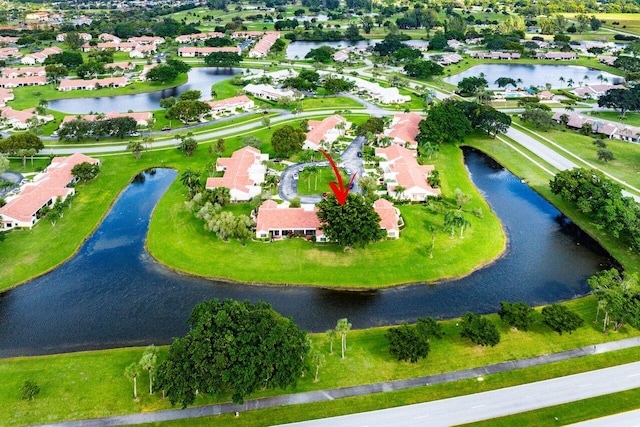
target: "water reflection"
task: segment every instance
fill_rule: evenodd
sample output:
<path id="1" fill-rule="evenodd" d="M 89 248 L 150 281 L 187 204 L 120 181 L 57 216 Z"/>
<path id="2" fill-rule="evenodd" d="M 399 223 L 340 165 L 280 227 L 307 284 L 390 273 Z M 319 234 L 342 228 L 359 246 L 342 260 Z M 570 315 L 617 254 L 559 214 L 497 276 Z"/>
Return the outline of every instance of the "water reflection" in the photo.
<path id="1" fill-rule="evenodd" d="M 471 311 L 483 313 L 497 311 L 501 300 L 524 301 L 535 305 L 573 298 L 587 293 L 586 279 L 607 262 L 606 258 L 593 252 L 557 223 L 559 212 L 507 171 L 487 162 L 487 157 L 474 152 L 466 152 L 466 163 L 473 180 L 502 220 L 510 239 L 507 253 L 493 264 L 459 280 L 442 282 L 434 286 L 414 285 L 369 292 L 351 292 L 292 286 L 284 287 L 256 286 L 219 282 L 178 274 L 157 264 L 144 249 L 144 241 L 152 209 L 178 174 L 173 170 L 161 169 L 145 174 L 144 181 L 130 186 L 124 191 L 98 229 L 87 241 L 76 256 L 53 272 L 0 295 L 0 357 L 53 353 L 125 346 L 167 343 L 186 332 L 186 318 L 195 304 L 210 298 L 233 298 L 238 300 L 267 301 L 285 316 L 290 316 L 305 329 L 321 332 L 334 326 L 337 319 L 347 317 L 355 328 L 395 324 L 429 315 L 438 318 L 450 318 Z"/>
<path id="2" fill-rule="evenodd" d="M 211 86 L 215 83 L 228 79 L 236 74 L 249 72 L 252 70 L 237 68 L 224 68 L 198 67 L 190 70 L 188 74 L 188 82 L 184 85 L 153 92 L 138 94 L 90 98 L 63 99 L 49 101 L 48 108 L 71 114 L 86 114 L 90 112 L 99 113 L 137 111 L 148 111 L 160 109 L 159 103 L 161 99 L 173 96 L 175 97 L 188 90 L 199 90 L 202 94 L 202 99 L 211 99 Z"/>

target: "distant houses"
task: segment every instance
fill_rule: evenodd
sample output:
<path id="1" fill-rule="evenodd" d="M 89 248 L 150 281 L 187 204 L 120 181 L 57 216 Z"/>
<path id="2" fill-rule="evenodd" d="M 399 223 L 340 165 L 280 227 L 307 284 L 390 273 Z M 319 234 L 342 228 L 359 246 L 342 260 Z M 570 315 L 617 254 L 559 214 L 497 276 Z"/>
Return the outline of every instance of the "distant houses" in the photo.
<path id="1" fill-rule="evenodd" d="M 268 160 L 269 154 L 262 154 L 258 149 L 248 146 L 234 152 L 230 158 L 218 158 L 216 162 L 216 171 L 225 173 L 222 177 L 212 177 L 207 179 L 205 189 L 214 189 L 220 187 L 227 187 L 230 191 L 231 201 L 248 201 L 262 192 L 261 184 L 265 181 L 266 167 L 264 163 Z"/>
<path id="2" fill-rule="evenodd" d="M 357 91 L 370 97 L 374 100 L 383 104 L 400 104 L 411 101 L 411 97 L 407 95 L 403 95 L 399 93 L 399 89 L 395 87 L 382 87 L 377 83 L 368 81 L 358 77 L 348 76 L 344 76 L 344 79 L 354 83 Z"/>
<path id="3" fill-rule="evenodd" d="M 279 89 L 267 84 L 248 84 L 242 89 L 247 93 L 256 97 L 267 100 L 278 101 L 279 99 L 287 97 L 287 98 L 296 99 L 303 97 L 301 94 L 290 89 Z"/>
<path id="4" fill-rule="evenodd" d="M 255 108 L 255 102 L 249 98 L 245 95 L 238 96 L 224 99 L 220 100 L 210 101 L 205 101 L 211 108 L 211 113 L 213 114 L 230 113 L 239 110 L 249 110 Z"/>
<path id="5" fill-rule="evenodd" d="M 192 42 L 203 41 L 212 38 L 220 38 L 225 37 L 225 34 L 220 32 L 211 32 L 207 33 L 201 33 L 182 35 L 176 37 L 175 40 L 178 43 L 183 44 Z"/>
<path id="6" fill-rule="evenodd" d="M 18 228 L 32 228 L 39 219 L 39 214 L 44 208 L 53 206 L 59 198 L 62 202 L 70 195 L 75 194 L 75 189 L 69 186 L 74 183 L 75 179 L 71 172 L 75 165 L 85 162 L 93 164 L 99 164 L 99 160 L 77 153 L 69 157 L 55 157 L 45 171 L 35 176 L 32 182 L 24 185 L 19 193 L 15 196 L 8 198 L 6 205 L 0 208 L 0 229 L 7 230 Z"/>
<path id="7" fill-rule="evenodd" d="M 602 84 L 595 84 L 591 85 L 588 85 L 575 88 L 571 92 L 577 96 L 586 99 L 597 99 L 601 96 L 605 94 L 608 90 L 615 89 L 626 89 L 624 85 Z"/>
<path id="8" fill-rule="evenodd" d="M 377 156 L 381 157 L 385 160 L 380 162 L 380 166 L 383 171 L 383 178 L 384 182 L 387 187 L 387 194 L 394 199 L 398 199 L 409 200 L 413 202 L 418 202 L 425 201 L 428 197 L 437 196 L 441 193 L 440 189 L 434 188 L 428 183 L 428 176 L 434 170 L 434 166 L 427 166 L 419 165 L 416 159 L 417 152 L 409 150 L 397 144 L 384 148 L 376 148 L 375 152 Z"/>
<path id="9" fill-rule="evenodd" d="M 5 124 L 15 129 L 23 130 L 32 127 L 35 123 L 33 122 L 45 123 L 55 120 L 52 115 L 38 115 L 35 108 L 31 108 L 24 110 L 15 110 L 9 106 L 0 107 L 0 118 Z"/>
<path id="10" fill-rule="evenodd" d="M 237 53 L 239 56 L 241 53 L 240 47 L 232 47 L 229 46 L 225 47 L 180 47 L 178 50 L 178 56 L 183 57 L 204 57 L 212 53 L 217 52 L 230 52 Z"/>
<path id="11" fill-rule="evenodd" d="M 25 55 L 21 60 L 21 63 L 25 65 L 32 65 L 41 64 L 45 61 L 48 56 L 57 54 L 62 53 L 62 49 L 55 47 L 46 48 L 41 51 Z"/>
<path id="12" fill-rule="evenodd" d="M 249 58 L 262 58 L 266 57 L 270 50 L 273 45 L 280 36 L 280 32 L 267 32 L 255 45 L 249 52 L 248 55 Z"/>
<path id="13" fill-rule="evenodd" d="M 121 76 L 123 77 L 116 77 L 100 79 L 67 79 L 60 82 L 58 89 L 60 91 L 83 90 L 95 90 L 103 87 L 114 88 L 125 87 L 128 83 L 127 77 Z"/>
<path id="14" fill-rule="evenodd" d="M 628 126 L 613 122 L 579 114 L 574 112 L 564 112 L 558 111 L 551 118 L 558 123 L 565 123 L 568 128 L 577 130 L 582 129 L 586 125 L 590 126 L 592 133 L 605 135 L 609 138 L 613 138 L 629 142 L 636 143 L 640 143 L 640 127 Z"/>

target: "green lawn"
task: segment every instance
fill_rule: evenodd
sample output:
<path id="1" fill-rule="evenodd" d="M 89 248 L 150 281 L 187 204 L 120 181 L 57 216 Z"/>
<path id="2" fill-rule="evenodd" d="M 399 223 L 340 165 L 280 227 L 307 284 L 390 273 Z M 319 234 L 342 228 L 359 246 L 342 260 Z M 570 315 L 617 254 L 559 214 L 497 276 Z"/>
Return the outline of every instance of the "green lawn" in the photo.
<path id="1" fill-rule="evenodd" d="M 596 310 L 595 298 L 587 297 L 565 303 L 585 318 L 585 325 L 572 334 L 559 335 L 537 322 L 529 332 L 514 331 L 499 321 L 497 315 L 488 316 L 499 325 L 502 336 L 500 344 L 492 348 L 479 347 L 460 337 L 456 319 L 443 322 L 446 338 L 433 340 L 428 358 L 415 364 L 397 361 L 389 354 L 385 327 L 350 331 L 347 338 L 348 347 L 345 359 L 341 359 L 339 353 L 329 354 L 329 342 L 324 334 L 311 334 L 313 345 L 326 355 L 327 364 L 321 368 L 318 383 L 314 383 L 312 372 L 307 372 L 295 389 L 287 389 L 285 393 L 300 392 L 409 378 L 471 368 L 494 363 L 556 352 L 606 341 L 617 340 L 639 335 L 638 330 L 627 328 L 602 335 L 599 325 L 593 323 Z M 143 352 L 141 348 L 122 349 L 0 360 L 0 417 L 5 425 L 11 426 L 153 411 L 168 408 L 170 403 L 148 393 L 147 375 L 141 375 L 138 382 L 139 403 L 132 400 L 132 384 L 122 375 L 126 366 L 138 360 Z M 284 420 L 317 417 L 324 409 L 326 415 L 355 412 L 488 390 L 638 360 L 640 349 L 628 350 L 600 355 L 487 377 L 482 383 L 472 380 L 393 393 L 386 393 L 319 404 L 270 409 L 266 411 L 242 413 L 242 420 L 253 420 L 248 425 L 265 425 Z M 19 401 L 18 391 L 25 379 L 36 380 L 42 391 L 34 402 Z M 249 398 L 258 398 L 283 393 L 280 389 L 256 392 Z M 216 402 L 211 397 L 202 396 L 196 401 L 199 405 Z M 161 360 L 167 352 L 164 347 L 159 354 Z M 218 401 L 228 401 L 230 396 L 222 396 Z M 192 420 L 177 423 L 190 426 Z M 204 419 L 197 422 L 204 426 Z"/>
<path id="2" fill-rule="evenodd" d="M 337 183 L 336 177 L 332 169 L 328 168 L 318 168 L 317 172 L 313 173 L 307 170 L 303 171 L 299 175 L 297 192 L 301 195 L 319 195 L 325 192 L 331 192 L 329 182 L 334 181 Z M 348 185 L 350 178 L 342 169 L 341 174 L 344 185 Z"/>
<path id="3" fill-rule="evenodd" d="M 622 123 L 626 125 L 633 126 L 640 126 L 640 113 L 634 112 L 627 112 L 623 118 L 618 112 L 608 111 L 593 111 L 582 113 L 584 114 L 592 116 L 598 119 L 602 119 Z"/>

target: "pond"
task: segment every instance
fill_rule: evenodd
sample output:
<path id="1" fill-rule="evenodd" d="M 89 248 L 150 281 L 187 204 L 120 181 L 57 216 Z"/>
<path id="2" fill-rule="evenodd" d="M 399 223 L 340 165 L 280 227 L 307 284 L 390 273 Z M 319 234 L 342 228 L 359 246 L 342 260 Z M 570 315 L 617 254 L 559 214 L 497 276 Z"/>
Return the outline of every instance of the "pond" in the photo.
<path id="1" fill-rule="evenodd" d="M 582 236 L 569 233 L 558 211 L 514 176 L 483 155 L 469 150 L 465 156 L 468 169 L 475 184 L 483 193 L 503 223 L 509 237 L 508 252 L 494 263 L 464 278 L 440 283 L 433 286 L 413 285 L 375 291 L 355 292 L 291 286 L 255 286 L 215 281 L 175 273 L 156 263 L 145 250 L 144 243 L 150 216 L 156 204 L 177 176 L 176 171 L 165 169 L 139 175 L 120 196 L 102 223 L 72 259 L 50 273 L 0 295 L 0 357 L 55 353 L 151 344 L 165 344 L 187 332 L 186 320 L 192 308 L 201 301 L 213 298 L 233 298 L 238 300 L 267 301 L 278 311 L 310 331 L 321 332 L 335 326 L 337 319 L 347 317 L 356 329 L 412 321 L 419 317 L 452 318 L 470 311 L 479 313 L 496 312 L 502 300 L 523 301 L 536 305 L 570 299 L 588 293 L 586 279 L 607 263 L 607 258 L 590 250 Z"/>
<path id="2" fill-rule="evenodd" d="M 328 46 L 334 49 L 341 49 L 353 46 L 358 47 L 362 47 L 373 46 L 381 40 L 376 40 L 368 39 L 355 42 L 345 41 L 324 41 L 320 42 L 312 41 L 297 41 L 289 43 L 285 55 L 285 59 L 304 59 L 305 55 L 313 49 L 323 46 Z M 416 48 L 428 46 L 428 41 L 415 39 L 417 40 L 409 40 L 402 42 L 408 45 Z"/>
<path id="3" fill-rule="evenodd" d="M 239 68 L 223 68 L 199 67 L 190 69 L 188 76 L 188 82 L 183 85 L 158 91 L 138 94 L 89 98 L 62 99 L 49 101 L 48 108 L 70 114 L 107 113 L 114 111 L 119 112 L 126 112 L 130 109 L 134 111 L 148 111 L 160 109 L 159 103 L 161 99 L 173 96 L 177 97 L 181 93 L 188 90 L 200 90 L 202 94 L 201 99 L 210 100 L 211 86 L 215 83 L 228 79 L 236 74 L 250 72 L 251 70 Z"/>
<path id="4" fill-rule="evenodd" d="M 481 64 L 470 68 L 458 74 L 441 79 L 445 82 L 456 85 L 465 77 L 479 76 L 483 73 L 488 83 L 488 89 L 500 89 L 495 82 L 499 77 L 508 77 L 522 80 L 520 87 L 527 88 L 531 86 L 544 89 L 547 83 L 551 84 L 553 88 L 568 87 L 568 82 L 573 79 L 573 87 L 577 87 L 581 84 L 597 84 L 602 82 L 597 77 L 601 75 L 611 83 L 620 82 L 623 78 L 610 73 L 581 66 L 569 65 L 550 65 L 538 64 L 534 65 L 518 64 L 504 64 Z M 564 83 L 560 81 L 560 77 L 564 78 Z"/>

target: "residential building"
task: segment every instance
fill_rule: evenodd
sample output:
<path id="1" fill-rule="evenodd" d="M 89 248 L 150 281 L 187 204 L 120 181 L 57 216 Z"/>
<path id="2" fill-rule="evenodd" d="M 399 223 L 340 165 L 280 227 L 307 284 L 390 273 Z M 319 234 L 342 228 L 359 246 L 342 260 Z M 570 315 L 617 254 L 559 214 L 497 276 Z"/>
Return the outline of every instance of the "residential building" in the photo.
<path id="1" fill-rule="evenodd" d="M 146 45 L 139 45 L 133 50 L 129 54 L 130 58 L 135 58 L 142 59 L 148 57 L 156 52 L 157 52 L 157 45 L 153 44 Z"/>
<path id="2" fill-rule="evenodd" d="M 103 33 L 98 36 L 98 40 L 105 42 L 121 43 L 121 39 L 117 36 L 106 33 Z"/>
<path id="3" fill-rule="evenodd" d="M 163 37 L 149 36 L 142 36 L 138 37 L 132 37 L 128 39 L 128 42 L 137 44 L 138 45 L 152 45 L 150 44 L 156 45 L 161 44 L 165 42 L 165 40 Z"/>
<path id="4" fill-rule="evenodd" d="M 469 53 L 471 58 L 488 59 L 503 60 L 507 60 L 520 59 L 520 53 L 516 52 L 500 52 L 494 51 L 490 52 L 482 51 L 473 51 Z"/>
<path id="5" fill-rule="evenodd" d="M 290 89 L 277 89 L 270 85 L 264 84 L 248 84 L 242 89 L 246 92 L 258 98 L 277 101 L 278 100 L 285 97 L 293 98 L 293 99 L 302 97 L 302 95 Z"/>
<path id="6" fill-rule="evenodd" d="M 318 209 L 315 205 L 303 205 L 299 208 L 292 208 L 285 204 L 278 205 L 274 200 L 266 200 L 258 209 L 256 220 L 256 237 L 261 239 L 270 238 L 274 240 L 280 240 L 289 236 L 298 236 L 310 239 L 314 238 L 319 242 L 327 242 L 326 237 L 321 229 L 321 224 L 317 215 Z M 378 199 L 374 204 L 374 209 L 380 217 L 380 227 L 387 232 L 387 237 L 394 239 L 399 238 L 402 221 L 399 211 L 388 200 Z"/>
<path id="7" fill-rule="evenodd" d="M 416 136 L 419 134 L 419 124 L 423 118 L 418 114 L 414 112 L 409 113 L 399 113 L 394 115 L 394 117 L 389 126 L 380 137 L 387 137 L 391 139 L 391 143 L 399 145 L 406 148 L 417 148 Z"/>
<path id="8" fill-rule="evenodd" d="M 15 110 L 9 106 L 0 108 L 0 117 L 4 122 L 12 127 L 12 128 L 22 130 L 32 127 L 34 119 L 36 119 L 40 122 L 49 122 L 54 120 L 53 115 L 40 115 L 35 113 L 35 108 L 31 108 L 24 110 Z"/>
<path id="9" fill-rule="evenodd" d="M 153 114 L 150 112 L 136 112 L 126 113 L 110 112 L 105 114 L 99 115 L 65 116 L 62 121 L 61 126 L 63 126 L 66 124 L 79 118 L 88 121 L 92 121 L 110 119 L 125 117 L 129 117 L 135 119 L 138 127 L 146 127 L 153 118 Z"/>
<path id="10" fill-rule="evenodd" d="M 578 59 L 578 55 L 573 52 L 537 52 L 536 55 L 536 59 L 545 60 L 573 60 Z"/>
<path id="11" fill-rule="evenodd" d="M 75 179 L 71 172 L 75 165 L 85 162 L 93 164 L 99 164 L 99 160 L 84 155 L 79 152 L 69 157 L 55 157 L 45 171 L 36 175 L 31 183 L 25 184 L 17 195 L 8 199 L 6 205 L 0 208 L 0 229 L 5 230 L 17 228 L 32 228 L 38 221 L 38 214 L 43 208 L 54 206 L 58 199 L 63 201 L 70 195 L 75 193 L 74 187 L 67 187 L 74 183 Z"/>
<path id="12" fill-rule="evenodd" d="M 623 85 L 603 84 L 595 84 L 591 85 L 588 85 L 575 88 L 571 92 L 576 95 L 582 98 L 587 99 L 597 99 L 611 89 L 626 89 Z"/>
<path id="13" fill-rule="evenodd" d="M 48 56 L 60 53 L 62 52 L 62 49 L 55 47 L 49 47 L 51 48 L 46 48 L 41 51 L 25 55 L 21 60 L 21 63 L 27 65 L 32 65 L 44 63 L 44 62 Z"/>
<path id="14" fill-rule="evenodd" d="M 407 95 L 401 95 L 397 87 L 390 87 L 388 88 L 382 87 L 377 83 L 368 81 L 361 78 L 350 76 L 344 76 L 345 80 L 350 81 L 354 83 L 358 92 L 368 95 L 375 101 L 385 104 L 399 104 L 411 101 L 411 97 Z"/>
<path id="15" fill-rule="evenodd" d="M 268 32 L 262 37 L 250 51 L 248 55 L 251 58 L 262 58 L 266 57 L 274 43 L 280 36 L 280 32 Z"/>
<path id="16" fill-rule="evenodd" d="M 84 42 L 88 42 L 92 39 L 92 35 L 87 33 L 78 33 L 79 38 L 83 40 Z M 56 36 L 56 40 L 59 42 L 64 42 L 66 39 L 67 33 L 61 33 Z"/>
<path id="17" fill-rule="evenodd" d="M 135 63 L 131 62 L 115 62 L 113 63 L 108 63 L 104 64 L 104 68 L 107 70 L 116 71 L 120 70 L 121 71 L 131 71 L 135 69 L 136 65 Z"/>
<path id="18" fill-rule="evenodd" d="M 183 57 L 203 57 L 208 55 L 214 52 L 233 52 L 239 55 L 242 53 L 239 47 L 180 47 L 178 50 L 178 56 Z"/>
<path id="19" fill-rule="evenodd" d="M 203 41 L 212 38 L 221 38 L 225 36 L 225 33 L 215 32 L 211 32 L 207 33 L 202 33 L 182 35 L 175 37 L 176 42 L 183 44 L 192 42 L 197 41 Z"/>
<path id="20" fill-rule="evenodd" d="M 636 143 L 640 143 L 640 127 L 628 126 L 618 123 L 579 114 L 574 112 L 558 111 L 551 118 L 558 123 L 566 123 L 566 127 L 578 130 L 583 128 L 585 124 L 591 126 L 592 133 L 597 134 L 602 134 L 610 138 L 614 138 L 629 142 Z"/>
<path id="21" fill-rule="evenodd" d="M 61 80 L 58 90 L 62 91 L 79 90 L 94 90 L 103 87 L 110 87 L 112 88 L 123 87 L 127 85 L 128 81 L 126 77 L 122 76 L 123 77 L 118 77 L 99 79 L 73 79 Z"/>
<path id="22" fill-rule="evenodd" d="M 419 165 L 416 159 L 416 151 L 407 149 L 397 144 L 384 148 L 376 148 L 375 152 L 377 156 L 384 158 L 386 160 L 379 163 L 383 171 L 383 178 L 384 182 L 387 187 L 387 192 L 392 198 L 399 199 L 404 199 L 412 201 L 424 201 L 428 197 L 440 195 L 440 189 L 432 188 L 427 179 L 430 173 L 434 170 L 434 166 L 427 166 Z"/>
<path id="23" fill-rule="evenodd" d="M 224 173 L 223 177 L 218 177 L 208 178 L 206 184 L 206 189 L 212 189 L 220 187 L 227 187 L 230 191 L 231 201 L 249 201 L 254 197 L 261 194 L 262 190 L 261 185 L 264 181 L 267 168 L 265 164 L 269 157 L 268 154 L 262 154 L 258 149 L 248 146 L 234 152 L 230 158 L 218 158 L 216 162 L 216 170 Z"/>
<path id="24" fill-rule="evenodd" d="M 34 76 L 46 76 L 46 71 L 44 65 L 39 67 L 33 67 L 11 68 L 6 68 L 1 71 L 1 76 L 4 78 L 10 78 Z"/>
<path id="25" fill-rule="evenodd" d="M 15 98 L 13 91 L 9 89 L 0 88 L 0 107 L 4 107 L 8 101 L 14 100 Z"/>
<path id="26" fill-rule="evenodd" d="M 12 78 L 0 77 L 0 87 L 5 88 L 11 88 L 25 86 L 39 86 L 44 85 L 48 82 L 46 76 L 26 76 L 22 77 L 16 77 Z"/>
<path id="27" fill-rule="evenodd" d="M 14 44 L 18 42 L 19 37 L 9 36 L 0 36 L 0 43 L 9 44 Z"/>
<path id="28" fill-rule="evenodd" d="M 338 138 L 344 134 L 344 131 L 350 127 L 351 123 L 341 116 L 337 114 L 326 118 L 321 121 L 313 120 L 308 120 L 308 126 L 309 130 L 306 134 L 306 139 L 302 149 L 318 150 L 322 145 L 323 141 L 328 144 L 335 142 Z"/>
<path id="29" fill-rule="evenodd" d="M 14 47 L 2 47 L 4 48 L 0 48 L 0 59 L 3 60 L 10 60 L 20 58 L 24 55 L 20 52 L 18 48 Z"/>
<path id="30" fill-rule="evenodd" d="M 224 99 L 220 100 L 210 101 L 205 101 L 211 108 L 211 113 L 216 114 L 226 112 L 233 112 L 237 110 L 248 110 L 253 109 L 255 105 L 254 101 L 250 99 L 245 95 L 238 96 Z"/>

